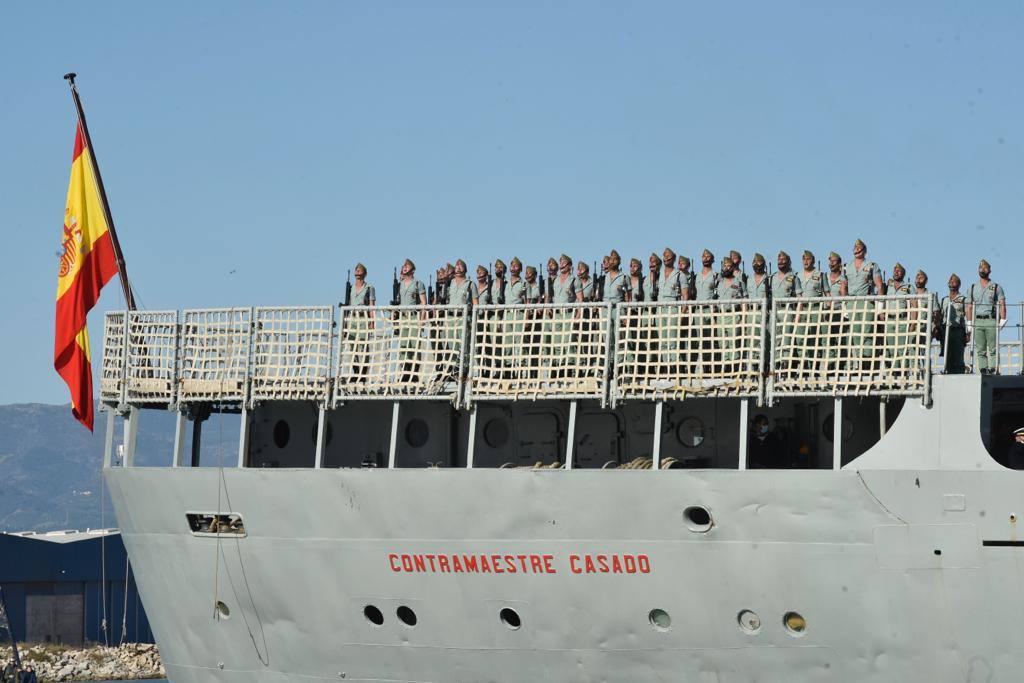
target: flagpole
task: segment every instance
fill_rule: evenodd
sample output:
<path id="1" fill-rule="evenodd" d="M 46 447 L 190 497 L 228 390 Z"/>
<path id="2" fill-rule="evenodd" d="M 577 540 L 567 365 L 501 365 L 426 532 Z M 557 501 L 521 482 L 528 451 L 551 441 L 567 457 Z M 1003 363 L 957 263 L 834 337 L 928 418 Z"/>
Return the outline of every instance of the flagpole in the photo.
<path id="1" fill-rule="evenodd" d="M 118 239 L 92 141 L 89 133 L 83 108 L 75 83 L 76 73 L 72 72 L 64 75 L 64 79 L 69 82 L 71 92 L 76 109 L 78 118 L 89 153 L 89 157 L 98 188 L 100 201 L 109 231 L 124 295 L 128 310 L 136 310 L 135 298 L 128 279 L 125 260 Z"/>

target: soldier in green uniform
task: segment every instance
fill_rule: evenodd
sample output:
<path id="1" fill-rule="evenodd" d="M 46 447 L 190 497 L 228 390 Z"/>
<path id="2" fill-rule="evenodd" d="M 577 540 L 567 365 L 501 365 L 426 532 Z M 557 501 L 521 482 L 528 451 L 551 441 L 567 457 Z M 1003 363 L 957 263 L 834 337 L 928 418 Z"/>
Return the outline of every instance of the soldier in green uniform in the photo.
<path id="1" fill-rule="evenodd" d="M 500 336 L 501 344 L 497 353 L 502 357 L 506 377 L 511 377 L 514 368 L 520 367 L 517 359 L 522 358 L 525 322 L 528 314 L 522 309 L 504 311 L 502 327 L 503 332 Z M 527 284 L 521 276 L 523 268 L 521 260 L 515 256 L 509 263 L 509 276 L 502 293 L 502 300 L 505 305 L 527 304 Z"/>
<path id="2" fill-rule="evenodd" d="M 715 257 L 709 249 L 704 249 L 701 255 L 702 270 L 695 274 L 694 287 L 694 300 L 700 303 L 691 315 L 691 320 L 696 321 L 700 329 L 695 332 L 691 327 L 687 340 L 690 351 L 689 360 L 693 372 L 698 372 L 701 367 L 710 372 L 716 356 L 713 351 L 716 345 L 715 337 L 719 322 L 717 318 L 718 310 L 710 303 L 718 298 L 718 289 L 720 282 L 720 272 L 714 268 Z"/>
<path id="3" fill-rule="evenodd" d="M 398 316 L 399 355 L 402 362 L 402 370 L 401 383 L 415 383 L 419 381 L 420 364 L 418 342 L 421 321 L 425 314 L 412 310 L 402 310 Z M 399 306 L 423 306 L 427 304 L 426 290 L 422 282 L 415 278 L 416 267 L 412 259 L 406 259 L 402 267 L 399 291 Z"/>
<path id="4" fill-rule="evenodd" d="M 907 303 L 903 302 L 886 303 L 886 316 L 885 355 L 888 359 L 892 368 L 901 372 L 909 369 L 906 360 L 909 352 L 908 345 L 910 341 L 908 334 L 909 327 L 908 320 L 910 313 Z M 913 292 L 912 285 L 905 280 L 906 272 L 904 267 L 900 263 L 896 263 L 893 268 L 893 274 L 886 284 L 886 296 L 890 298 L 898 298 L 912 296 Z"/>
<path id="5" fill-rule="evenodd" d="M 747 279 L 748 298 L 759 302 L 760 306 L 764 307 L 764 315 L 760 309 L 749 314 L 752 328 L 752 337 L 761 340 L 761 348 L 767 349 L 770 308 L 769 299 L 771 282 L 767 270 L 767 264 L 763 254 L 755 253 L 752 259 L 752 266 L 753 274 Z M 758 368 L 763 370 L 767 361 L 763 353 Z"/>
<path id="6" fill-rule="evenodd" d="M 553 258 L 549 258 L 546 265 L 547 273 L 547 289 L 545 295 L 545 299 L 544 303 L 553 303 L 553 281 L 558 275 L 559 264 L 557 260 Z"/>
<path id="7" fill-rule="evenodd" d="M 731 250 L 729 256 L 733 263 L 733 270 L 737 277 L 741 279 L 745 288 L 746 288 L 749 294 L 750 289 L 748 276 L 744 271 L 742 254 L 737 250 Z"/>
<path id="8" fill-rule="evenodd" d="M 539 309 L 524 310 L 523 365 L 530 367 L 529 377 L 535 380 L 538 376 L 537 368 L 539 361 L 543 337 L 543 311 Z M 542 299 L 538 270 L 531 265 L 525 268 L 524 297 L 527 304 L 545 303 Z"/>
<path id="9" fill-rule="evenodd" d="M 730 378 L 735 376 L 743 358 L 744 338 L 746 338 L 744 321 L 745 305 L 731 305 L 725 304 L 718 329 L 722 354 L 722 377 Z M 721 276 L 717 290 L 717 296 L 722 301 L 740 301 L 747 299 L 747 290 L 740 274 L 736 272 L 734 262 L 730 256 L 722 259 Z"/>
<path id="10" fill-rule="evenodd" d="M 945 374 L 963 374 L 965 370 L 964 358 L 966 345 L 969 341 L 969 335 L 966 324 L 966 297 L 960 293 L 961 279 L 954 272 L 948 280 L 949 294 L 941 299 L 940 306 L 944 320 L 944 342 Z"/>
<path id="11" fill-rule="evenodd" d="M 998 373 L 998 332 L 1005 326 L 1007 319 L 1005 295 L 1002 287 L 990 279 L 991 265 L 983 258 L 978 267 L 979 281 L 971 285 L 967 295 L 967 331 L 975 333 L 975 347 L 977 367 L 982 374 L 993 375 Z"/>
<path id="12" fill-rule="evenodd" d="M 793 336 L 794 326 L 797 315 L 797 307 L 793 304 L 780 304 L 778 310 L 782 323 L 776 321 L 771 331 L 775 338 L 776 348 L 776 355 L 787 368 L 793 370 L 798 353 L 798 349 Z M 780 251 L 777 258 L 777 272 L 771 277 L 771 298 L 773 302 L 779 299 L 796 297 L 797 291 L 797 276 L 792 272 L 791 259 L 787 252 Z"/>
<path id="13" fill-rule="evenodd" d="M 345 311 L 344 326 L 346 344 L 352 351 L 352 373 L 363 379 L 368 373 L 370 357 L 368 353 L 371 333 L 374 325 L 373 312 L 365 309 L 376 306 L 375 288 L 366 281 L 367 269 L 361 262 L 354 267 L 355 282 L 352 288 L 351 298 L 347 306 L 350 310 Z"/>
<path id="14" fill-rule="evenodd" d="M 658 306 L 658 352 L 660 372 L 674 375 L 678 373 L 680 333 L 683 323 L 683 312 L 678 306 Z M 680 272 L 676 267 L 676 253 L 670 247 L 665 247 L 662 256 L 662 269 L 657 288 L 657 303 L 662 304 L 681 301 L 683 285 Z"/>
<path id="15" fill-rule="evenodd" d="M 605 272 L 605 285 L 603 295 L 603 300 L 614 305 L 625 301 L 628 288 L 628 276 L 621 271 L 621 258 L 617 251 L 613 249 L 609 254 L 607 258 L 608 267 Z"/>
<path id="16" fill-rule="evenodd" d="M 850 345 L 851 369 L 860 372 L 870 372 L 874 364 L 869 361 L 875 357 L 872 350 L 876 327 L 875 303 L 871 301 L 850 302 L 849 308 L 850 328 Z M 882 281 L 879 268 L 874 262 L 867 259 L 867 248 L 864 242 L 859 239 L 855 241 L 853 252 L 855 258 L 844 266 L 844 273 L 847 278 L 849 296 L 867 297 L 876 295 L 882 291 Z"/>
<path id="17" fill-rule="evenodd" d="M 824 355 L 824 337 L 828 328 L 822 325 L 823 317 L 821 303 L 809 303 L 801 306 L 802 310 L 798 318 L 796 330 L 798 345 L 796 355 L 802 359 L 802 371 L 808 375 L 821 372 L 821 361 Z M 816 266 L 816 258 L 812 252 L 805 250 L 802 256 L 803 269 L 797 279 L 797 296 L 806 299 L 821 298 L 829 295 L 825 277 Z"/>
<path id="18" fill-rule="evenodd" d="M 918 326 L 919 334 L 923 334 L 925 338 L 917 340 L 918 345 L 923 344 L 926 349 L 930 346 L 930 339 L 942 341 L 943 335 L 941 311 L 936 295 L 927 289 L 928 277 L 925 271 L 919 269 L 915 275 L 914 286 L 914 294 L 918 296 L 927 295 L 930 312 L 930 321 L 926 330 L 923 324 Z"/>
<path id="19" fill-rule="evenodd" d="M 828 348 L 827 355 L 830 360 L 829 368 L 833 370 L 836 366 L 835 360 L 840 354 L 847 333 L 844 309 L 844 304 L 840 302 L 833 302 L 830 306 L 827 322 L 829 326 L 826 344 Z M 848 280 L 843 270 L 842 258 L 837 252 L 833 251 L 829 255 L 829 272 L 826 277 L 826 284 L 829 296 L 834 298 L 848 296 Z"/>
<path id="20" fill-rule="evenodd" d="M 504 294 L 506 286 L 506 266 L 500 258 L 495 260 L 494 265 L 494 276 L 490 286 L 489 299 L 489 303 L 499 305 L 505 304 Z"/>
<path id="21" fill-rule="evenodd" d="M 571 341 L 572 322 L 577 311 L 551 310 L 550 321 L 546 326 L 548 334 L 548 350 L 553 358 L 553 365 L 558 368 L 555 377 L 564 378 L 566 366 L 569 360 Z M 566 305 L 582 301 L 583 295 L 573 271 L 573 260 L 563 253 L 558 260 L 558 274 L 551 282 L 550 303 Z"/>
<path id="22" fill-rule="evenodd" d="M 691 262 L 688 257 L 680 255 L 677 262 L 681 280 L 682 290 L 682 300 L 686 301 L 693 300 L 696 294 L 695 285 L 695 275 L 691 269 Z"/>
<path id="23" fill-rule="evenodd" d="M 482 265 L 478 265 L 476 269 L 476 288 L 473 293 L 473 304 L 487 305 L 492 303 L 491 295 L 492 285 L 488 281 L 488 269 Z"/>

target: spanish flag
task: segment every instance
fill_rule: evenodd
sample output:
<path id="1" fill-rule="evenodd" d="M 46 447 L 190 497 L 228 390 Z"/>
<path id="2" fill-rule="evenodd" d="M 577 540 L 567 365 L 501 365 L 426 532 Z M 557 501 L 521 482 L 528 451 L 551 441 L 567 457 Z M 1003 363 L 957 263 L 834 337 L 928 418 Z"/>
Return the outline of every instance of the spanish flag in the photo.
<path id="1" fill-rule="evenodd" d="M 54 367 L 70 389 L 73 416 L 92 431 L 93 425 L 92 373 L 87 320 L 88 311 L 96 304 L 101 289 L 118 271 L 111 235 L 100 199 L 97 182 L 81 125 L 76 132 L 70 181 L 65 211 L 57 293 Z"/>

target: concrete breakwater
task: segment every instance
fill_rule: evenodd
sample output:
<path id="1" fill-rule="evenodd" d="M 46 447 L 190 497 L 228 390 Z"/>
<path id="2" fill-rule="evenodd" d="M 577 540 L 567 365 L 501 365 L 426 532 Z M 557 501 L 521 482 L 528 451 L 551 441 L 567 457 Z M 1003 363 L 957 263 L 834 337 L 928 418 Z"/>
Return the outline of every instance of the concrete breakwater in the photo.
<path id="1" fill-rule="evenodd" d="M 151 644 L 127 644 L 115 647 L 94 646 L 79 648 L 48 644 L 18 646 L 23 665 L 32 663 L 40 682 L 129 680 L 140 679 L 165 678 L 166 676 L 157 647 Z M 0 647 L 0 662 L 9 663 L 11 656 L 11 647 Z"/>

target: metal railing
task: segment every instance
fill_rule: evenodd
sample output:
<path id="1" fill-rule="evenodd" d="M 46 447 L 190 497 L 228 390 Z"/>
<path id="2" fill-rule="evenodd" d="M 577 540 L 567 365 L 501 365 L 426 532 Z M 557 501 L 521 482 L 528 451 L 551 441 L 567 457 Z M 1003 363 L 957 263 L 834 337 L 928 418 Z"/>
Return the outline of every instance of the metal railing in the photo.
<path id="1" fill-rule="evenodd" d="M 776 299 L 769 309 L 759 300 L 653 303 L 483 306 L 434 306 L 347 308 L 337 314 L 330 306 L 235 308 L 116 312 L 106 314 L 99 397 L 106 403 L 168 405 L 203 402 L 251 405 L 259 401 L 315 401 L 326 407 L 350 400 L 447 400 L 456 405 L 481 400 L 595 400 L 613 405 L 628 400 L 678 400 L 700 397 L 753 398 L 764 402 L 787 396 L 929 396 L 932 371 L 945 371 L 948 362 L 939 349 L 947 339 L 928 296 Z M 1020 374 L 1024 357 L 1024 334 L 1019 316 L 998 333 L 998 365 L 1002 374 Z M 974 367 L 971 342 L 964 352 L 968 372 Z"/>
<path id="2" fill-rule="evenodd" d="M 930 389 L 930 352 L 932 300 L 929 295 L 916 296 L 819 298 L 785 298 L 772 301 L 772 323 L 770 377 L 767 391 L 769 399 L 786 396 L 928 396 Z"/>
<path id="3" fill-rule="evenodd" d="M 766 307 L 761 300 L 723 301 L 619 304 L 616 310 L 616 330 L 614 344 L 614 362 L 615 374 L 612 384 L 612 404 L 629 399 L 654 400 L 683 399 L 694 396 L 758 397 L 762 393 L 766 321 Z"/>
<path id="4" fill-rule="evenodd" d="M 467 391 L 467 403 L 476 400 L 596 399 L 604 402 L 608 390 L 611 304 L 595 303 L 570 304 L 506 305 L 484 305 L 474 307 L 472 321 L 472 349 Z"/>

